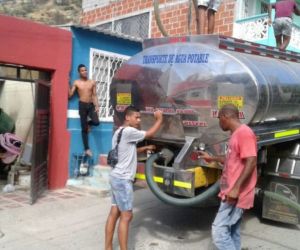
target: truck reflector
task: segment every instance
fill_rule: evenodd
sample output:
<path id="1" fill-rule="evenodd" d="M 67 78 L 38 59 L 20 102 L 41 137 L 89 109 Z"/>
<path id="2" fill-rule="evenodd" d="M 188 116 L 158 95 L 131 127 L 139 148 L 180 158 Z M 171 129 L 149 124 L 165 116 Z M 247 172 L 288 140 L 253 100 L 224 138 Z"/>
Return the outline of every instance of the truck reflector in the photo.
<path id="1" fill-rule="evenodd" d="M 174 180 L 174 186 L 179 187 L 190 189 L 192 188 L 192 184 L 187 182 L 178 181 Z"/>
<path id="2" fill-rule="evenodd" d="M 299 129 L 291 129 L 293 130 L 288 130 L 279 132 L 275 132 L 274 134 L 274 138 L 281 138 L 283 137 L 290 136 L 294 135 L 299 134 Z"/>
<path id="3" fill-rule="evenodd" d="M 188 182 L 181 182 L 183 181 L 174 180 L 173 184 L 175 187 L 179 187 L 183 188 L 190 189 L 192 188 L 192 184 Z M 140 173 L 136 173 L 135 177 L 138 179 L 143 180 L 147 179 L 146 178 L 145 175 Z M 159 183 L 163 183 L 163 179 L 162 177 L 154 176 L 153 178 L 155 182 Z"/>

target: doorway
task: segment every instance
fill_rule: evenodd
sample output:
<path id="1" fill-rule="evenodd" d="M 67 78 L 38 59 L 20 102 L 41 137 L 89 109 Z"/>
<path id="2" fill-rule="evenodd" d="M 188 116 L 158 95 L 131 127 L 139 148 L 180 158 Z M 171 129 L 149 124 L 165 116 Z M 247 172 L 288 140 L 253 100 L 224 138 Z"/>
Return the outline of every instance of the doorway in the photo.
<path id="1" fill-rule="evenodd" d="M 31 204 L 33 204 L 38 198 L 48 187 L 48 151 L 50 123 L 50 86 L 51 72 L 47 72 L 29 68 L 19 65 L 10 65 L 0 64 L 0 106 L 2 114 L 8 126 L 4 127 L 0 133 L 5 134 L 11 134 L 17 138 L 22 142 L 19 153 L 14 160 L 8 163 L 0 159 L 0 188 L 7 192 L 12 192 L 19 189 L 27 192 Z M 1 150 L 10 149 L 4 148 L 0 144 Z"/>

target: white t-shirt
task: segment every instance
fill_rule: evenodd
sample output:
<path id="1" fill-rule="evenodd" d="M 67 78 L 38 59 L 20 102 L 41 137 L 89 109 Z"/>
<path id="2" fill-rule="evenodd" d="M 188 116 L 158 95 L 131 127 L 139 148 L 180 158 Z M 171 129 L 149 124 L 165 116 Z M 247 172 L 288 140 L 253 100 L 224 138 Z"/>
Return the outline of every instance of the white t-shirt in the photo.
<path id="1" fill-rule="evenodd" d="M 122 134 L 120 142 L 118 146 L 118 162 L 111 172 L 111 176 L 121 179 L 125 179 L 134 180 L 137 168 L 137 155 L 136 144 L 141 141 L 145 138 L 146 131 L 141 131 L 135 128 L 129 126 L 124 128 Z M 114 134 L 112 141 L 112 147 L 114 148 L 117 142 L 117 138 L 120 131 L 122 127 L 120 127 Z"/>

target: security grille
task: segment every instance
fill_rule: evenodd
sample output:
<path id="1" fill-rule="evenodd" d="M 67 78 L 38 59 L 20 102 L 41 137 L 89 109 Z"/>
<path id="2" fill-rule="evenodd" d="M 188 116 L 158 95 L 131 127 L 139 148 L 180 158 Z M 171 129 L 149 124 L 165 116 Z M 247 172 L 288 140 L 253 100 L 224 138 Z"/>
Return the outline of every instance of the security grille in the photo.
<path id="1" fill-rule="evenodd" d="M 99 111 L 99 117 L 101 121 L 112 121 L 113 110 L 110 103 L 109 94 L 109 88 L 113 77 L 116 71 L 123 63 L 129 59 L 129 57 L 124 55 L 116 54 L 104 51 L 92 49 L 91 52 L 91 71 L 92 79 L 96 81 L 96 88 L 99 106 L 100 110 Z"/>
<path id="2" fill-rule="evenodd" d="M 102 30 L 110 30 L 117 33 L 122 34 L 128 35 L 136 38 L 140 38 L 144 39 L 149 37 L 149 13 L 145 13 L 141 14 L 125 18 L 116 20 L 96 26 L 97 29 Z"/>

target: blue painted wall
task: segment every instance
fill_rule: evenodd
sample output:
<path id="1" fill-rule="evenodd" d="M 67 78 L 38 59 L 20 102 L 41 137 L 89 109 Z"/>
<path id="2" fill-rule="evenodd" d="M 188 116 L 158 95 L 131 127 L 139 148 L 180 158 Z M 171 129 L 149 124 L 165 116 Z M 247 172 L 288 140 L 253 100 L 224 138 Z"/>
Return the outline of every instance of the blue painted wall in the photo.
<path id="1" fill-rule="evenodd" d="M 86 65 L 89 71 L 90 65 L 90 49 L 92 48 L 124 55 L 131 56 L 141 51 L 143 45 L 139 42 L 131 41 L 127 39 L 120 38 L 99 32 L 77 27 L 71 27 L 72 34 L 73 36 L 72 67 L 70 75 L 70 84 L 73 84 L 74 80 L 78 79 L 77 65 L 82 64 Z M 112 122 L 100 122 L 99 127 L 93 127 L 89 135 L 89 146 L 93 153 L 93 160 L 96 165 L 100 154 L 106 154 L 111 148 L 111 142 L 113 126 Z M 74 154 L 83 154 L 84 150 L 81 135 L 81 127 L 79 118 L 68 118 L 68 129 L 71 135 L 71 139 L 69 159 L 69 176 L 73 177 L 74 171 Z M 78 97 L 76 93 L 69 101 L 68 110 L 78 110 Z"/>

